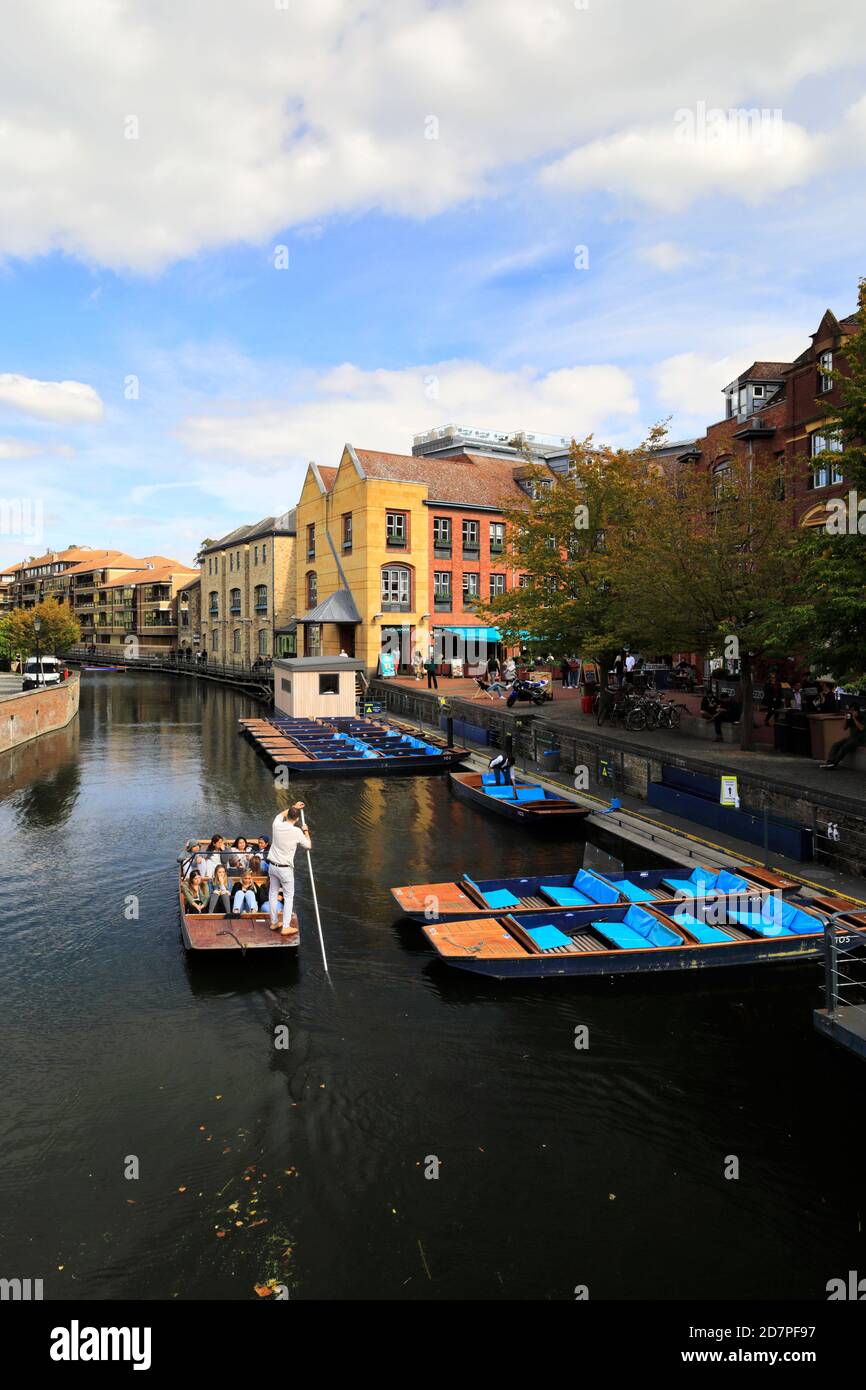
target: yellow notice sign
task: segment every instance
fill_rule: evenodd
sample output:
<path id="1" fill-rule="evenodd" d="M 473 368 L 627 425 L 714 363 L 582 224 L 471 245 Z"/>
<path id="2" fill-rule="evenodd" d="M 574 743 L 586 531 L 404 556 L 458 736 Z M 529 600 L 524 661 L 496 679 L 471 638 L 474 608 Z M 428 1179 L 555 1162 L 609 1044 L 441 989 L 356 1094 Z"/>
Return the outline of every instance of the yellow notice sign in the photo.
<path id="1" fill-rule="evenodd" d="M 720 803 L 725 806 L 732 806 L 739 809 L 740 803 L 736 776 L 722 775 L 721 780 L 721 786 Z"/>

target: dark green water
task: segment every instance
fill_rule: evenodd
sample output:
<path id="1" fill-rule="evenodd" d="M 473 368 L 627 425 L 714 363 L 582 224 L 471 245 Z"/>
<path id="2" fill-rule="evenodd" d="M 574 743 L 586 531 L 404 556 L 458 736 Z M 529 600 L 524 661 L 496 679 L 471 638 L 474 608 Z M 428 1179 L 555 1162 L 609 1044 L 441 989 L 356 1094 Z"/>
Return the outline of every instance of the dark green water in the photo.
<path id="1" fill-rule="evenodd" d="M 0 1130 L 0 1276 L 43 1278 L 46 1298 L 255 1298 L 254 1284 L 275 1277 L 297 1298 L 572 1298 L 575 1285 L 588 1285 L 591 1298 L 824 1298 L 827 1279 L 866 1265 L 861 1229 L 863 1066 L 812 1033 L 818 978 L 810 968 L 646 982 L 486 984 L 435 965 L 418 929 L 395 921 L 388 885 L 577 863 L 584 846 L 542 846 L 456 802 L 437 778 L 305 783 L 332 982 L 321 971 L 305 867 L 298 865 L 301 959 L 187 961 L 177 925 L 175 854 L 189 833 L 265 831 L 285 797 L 235 725 L 253 707 L 230 692 L 155 676 L 85 675 L 77 725 L 0 759 L 0 825 L 6 870 L 0 883 L 0 1040 L 4 1065 Z M 740 1180 L 724 1180 L 726 1155 L 739 1157 Z M 576 1026 L 589 1026 L 589 1050 L 574 1049 Z M 274 1047 L 278 1025 L 289 1025 L 289 1050 Z M 441 1160 L 438 1180 L 424 1178 L 428 1155 Z M 129 1155 L 138 1158 L 139 1179 L 123 1176 Z"/>

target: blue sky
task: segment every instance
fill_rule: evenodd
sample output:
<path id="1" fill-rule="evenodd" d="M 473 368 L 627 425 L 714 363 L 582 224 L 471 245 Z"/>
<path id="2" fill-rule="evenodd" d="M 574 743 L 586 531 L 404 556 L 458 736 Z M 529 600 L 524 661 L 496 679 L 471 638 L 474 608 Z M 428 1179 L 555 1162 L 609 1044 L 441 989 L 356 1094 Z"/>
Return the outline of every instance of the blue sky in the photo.
<path id="1" fill-rule="evenodd" d="M 352 5 L 336 0 L 294 10 L 191 0 L 141 7 L 35 0 L 14 49 L 0 56 L 0 498 L 42 502 L 44 535 L 0 534 L 2 561 L 74 542 L 191 559 L 199 540 L 293 504 L 307 459 L 336 464 L 342 443 L 409 451 L 413 432 L 448 422 L 636 442 L 652 422 L 671 415 L 674 436 L 694 435 L 721 412 L 721 387 L 756 356 L 785 358 L 802 350 L 828 304 L 841 314 L 852 310 L 863 262 L 866 26 L 859 6 L 842 2 L 820 17 L 805 0 L 755 6 L 733 0 L 720 16 L 662 1 L 590 0 L 588 9 L 560 0 Z M 697 112 L 723 112 L 709 140 Z M 695 133 L 682 142 L 683 111 L 695 116 Z M 769 114 L 744 126 L 735 113 L 758 109 Z"/>

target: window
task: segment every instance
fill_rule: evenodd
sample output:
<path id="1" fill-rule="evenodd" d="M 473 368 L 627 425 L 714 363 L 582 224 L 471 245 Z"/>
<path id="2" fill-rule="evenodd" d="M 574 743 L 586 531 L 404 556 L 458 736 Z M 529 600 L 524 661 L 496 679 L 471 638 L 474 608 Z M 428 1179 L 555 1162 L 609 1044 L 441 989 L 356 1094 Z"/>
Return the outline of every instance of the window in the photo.
<path id="1" fill-rule="evenodd" d="M 493 573 L 490 576 L 490 597 L 493 598 L 505 593 L 506 589 L 505 574 Z"/>
<path id="2" fill-rule="evenodd" d="M 317 603 L 317 576 L 315 571 L 309 571 L 306 576 L 307 608 L 311 609 L 315 607 Z"/>
<path id="3" fill-rule="evenodd" d="M 266 629 L 261 629 L 258 634 L 258 639 L 257 643 L 259 656 L 266 656 L 268 653 L 268 634 Z"/>
<path id="4" fill-rule="evenodd" d="M 403 566 L 391 566 L 382 568 L 382 605 L 383 611 L 409 611 L 411 606 L 410 598 L 411 590 L 410 573 L 409 569 Z"/>
<path id="5" fill-rule="evenodd" d="M 353 541 L 353 528 L 352 513 L 347 513 L 342 515 L 342 548 L 343 552 L 351 552 Z"/>
<path id="6" fill-rule="evenodd" d="M 518 582 L 519 588 L 524 589 L 530 587 L 530 576 L 526 574 L 520 574 Z"/>
<path id="7" fill-rule="evenodd" d="M 386 542 L 389 547 L 398 548 L 406 548 L 408 535 L 408 517 L 405 512 L 390 512 L 386 513 Z"/>
<path id="8" fill-rule="evenodd" d="M 463 577 L 463 601 L 464 607 L 479 598 L 479 574 L 475 572 L 464 572 Z"/>
<path id="9" fill-rule="evenodd" d="M 317 656 L 321 655 L 321 627 L 317 624 L 309 624 L 306 628 L 306 655 L 311 656 Z"/>
<path id="10" fill-rule="evenodd" d="M 319 679 L 319 696 L 332 694 L 339 695 L 339 674 L 320 674 Z"/>
<path id="11" fill-rule="evenodd" d="M 210 616 L 218 616 L 219 607 L 218 606 L 218 591 L 211 591 L 209 597 L 209 612 Z"/>
<path id="12" fill-rule="evenodd" d="M 291 693 L 292 687 L 291 679 L 286 677 L 281 677 L 281 689 L 287 693 Z"/>
<path id="13" fill-rule="evenodd" d="M 478 556 L 480 548 L 480 526 L 479 521 L 464 519 L 462 523 L 462 535 L 463 555 Z"/>
<path id="14" fill-rule="evenodd" d="M 730 494 L 732 490 L 732 468 L 730 459 L 722 459 L 712 467 L 712 485 L 714 497 L 718 499 Z"/>
<path id="15" fill-rule="evenodd" d="M 268 599 L 267 586 L 263 584 L 255 585 L 254 596 L 255 613 L 262 615 L 266 615 L 268 610 Z"/>
<path id="16" fill-rule="evenodd" d="M 434 571 L 434 607 L 436 611 L 450 611 L 452 607 L 452 596 L 451 573 L 447 571 Z"/>
<path id="17" fill-rule="evenodd" d="M 266 564 L 267 558 L 267 545 L 266 543 L 262 545 L 262 562 Z"/>
<path id="18" fill-rule="evenodd" d="M 212 637 L 211 648 L 213 652 L 219 652 L 219 634 L 218 630 L 213 630 Z"/>
<path id="19" fill-rule="evenodd" d="M 259 548 L 257 544 L 254 548 L 254 565 L 257 567 L 258 563 Z"/>
<path id="20" fill-rule="evenodd" d="M 490 551 L 491 555 L 500 555 L 504 553 L 505 547 L 505 527 L 504 523 L 490 523 Z"/>
<path id="21" fill-rule="evenodd" d="M 829 392 L 833 386 L 833 381 L 830 375 L 833 369 L 833 355 L 832 351 L 825 351 L 820 354 L 818 359 L 819 375 L 819 392 L 824 393 Z"/>
<path id="22" fill-rule="evenodd" d="M 237 628 L 233 630 L 232 643 L 232 649 L 234 654 L 239 654 L 241 650 L 241 631 Z"/>
<path id="23" fill-rule="evenodd" d="M 754 400 L 763 399 L 765 396 L 765 387 L 762 385 L 755 385 L 753 388 L 752 394 Z"/>
<path id="24" fill-rule="evenodd" d="M 315 558 L 315 524 L 309 524 L 307 527 L 307 547 L 306 552 L 307 558 Z"/>
<path id="25" fill-rule="evenodd" d="M 810 439 L 810 454 L 813 461 L 810 473 L 809 487 L 815 489 L 844 481 L 842 470 L 838 464 L 820 456 L 829 453 L 841 453 L 843 449 L 842 439 L 836 434 L 825 434 L 814 432 Z"/>
<path id="26" fill-rule="evenodd" d="M 433 517 L 433 532 L 434 558 L 451 558 L 452 536 L 451 521 L 450 517 Z"/>
<path id="27" fill-rule="evenodd" d="M 239 588 L 233 588 L 230 592 L 230 604 L 229 608 L 230 614 L 236 615 L 240 615 L 241 611 L 241 592 Z"/>
<path id="28" fill-rule="evenodd" d="M 232 552 L 229 557 L 229 568 L 232 572 L 234 568 L 234 556 Z"/>

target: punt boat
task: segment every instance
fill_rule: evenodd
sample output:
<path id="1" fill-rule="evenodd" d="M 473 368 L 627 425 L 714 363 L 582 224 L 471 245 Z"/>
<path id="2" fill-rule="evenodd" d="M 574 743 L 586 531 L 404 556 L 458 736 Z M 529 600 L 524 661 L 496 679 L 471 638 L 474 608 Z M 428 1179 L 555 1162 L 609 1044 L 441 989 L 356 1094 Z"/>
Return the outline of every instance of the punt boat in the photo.
<path id="1" fill-rule="evenodd" d="M 572 828 L 575 822 L 589 815 L 590 811 L 526 778 L 516 777 L 513 785 L 496 784 L 494 773 L 451 772 L 449 776 L 450 789 L 458 799 L 468 802 L 482 810 L 491 812 L 528 828 L 550 831 L 557 825 Z"/>
<path id="2" fill-rule="evenodd" d="M 772 898 L 746 911 L 732 902 L 715 904 L 712 914 L 690 911 L 687 903 L 626 904 L 551 912 L 544 916 L 518 913 L 458 921 L 424 924 L 423 931 L 442 962 L 473 973 L 503 979 L 573 976 L 594 977 L 691 971 L 708 967 L 741 966 L 819 959 L 827 917 L 804 899 Z M 859 938 L 840 938 L 840 944 L 854 946 Z"/>
<path id="3" fill-rule="evenodd" d="M 795 882 L 754 866 L 739 866 L 732 872 L 699 866 L 686 878 L 676 869 L 617 871 L 602 875 L 586 869 L 560 874 L 476 880 L 465 874 L 457 881 L 391 887 L 390 891 L 401 911 L 416 922 L 464 920 L 494 916 L 504 911 L 537 914 L 549 913 L 552 908 L 608 906 L 624 903 L 651 903 L 716 898 L 729 895 L 758 896 L 768 892 L 791 893 L 799 887 Z"/>
<path id="4" fill-rule="evenodd" d="M 466 748 L 449 746 L 435 735 L 420 738 L 404 726 L 393 727 L 381 721 L 366 718 L 334 717 L 325 720 L 273 715 L 267 719 L 240 719 L 240 730 L 253 742 L 260 754 L 276 766 L 285 767 L 292 776 L 306 776 L 360 774 L 364 775 L 436 773 L 459 767 L 469 754 Z"/>
<path id="5" fill-rule="evenodd" d="M 179 859 L 179 874 L 178 887 L 181 931 L 186 951 L 223 950 L 239 950 L 244 953 L 248 950 L 272 949 L 297 950 L 299 943 L 297 915 L 292 913 L 292 933 L 283 937 L 280 930 L 271 930 L 269 914 L 261 912 L 236 914 L 216 913 L 200 913 L 186 910 L 181 887 L 193 856 L 206 849 L 209 842 L 208 838 L 188 840 Z M 237 870 L 226 869 L 233 894 L 240 876 Z M 268 881 L 265 875 L 254 875 L 254 881 L 258 887 Z"/>

